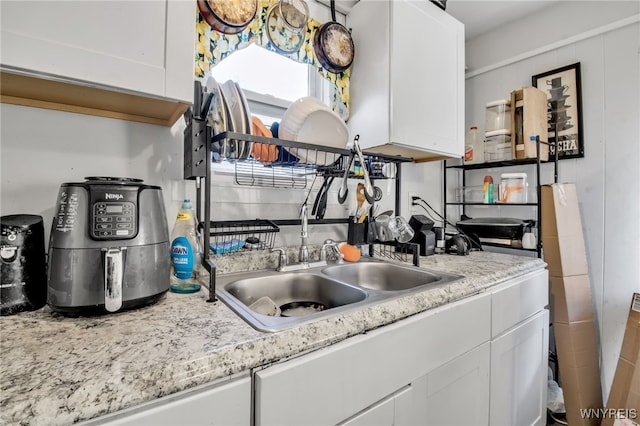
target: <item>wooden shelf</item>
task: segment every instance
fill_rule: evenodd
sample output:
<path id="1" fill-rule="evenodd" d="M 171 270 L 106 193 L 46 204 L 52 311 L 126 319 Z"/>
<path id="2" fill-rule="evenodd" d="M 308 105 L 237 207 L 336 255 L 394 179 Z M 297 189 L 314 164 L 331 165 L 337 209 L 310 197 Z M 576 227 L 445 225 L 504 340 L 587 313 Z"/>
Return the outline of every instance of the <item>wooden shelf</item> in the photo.
<path id="1" fill-rule="evenodd" d="M 189 107 L 188 103 L 174 100 L 157 98 L 138 93 L 119 91 L 115 89 L 99 87 L 72 81 L 21 74 L 0 70 L 0 102 L 10 104 L 90 115 L 171 127 Z"/>

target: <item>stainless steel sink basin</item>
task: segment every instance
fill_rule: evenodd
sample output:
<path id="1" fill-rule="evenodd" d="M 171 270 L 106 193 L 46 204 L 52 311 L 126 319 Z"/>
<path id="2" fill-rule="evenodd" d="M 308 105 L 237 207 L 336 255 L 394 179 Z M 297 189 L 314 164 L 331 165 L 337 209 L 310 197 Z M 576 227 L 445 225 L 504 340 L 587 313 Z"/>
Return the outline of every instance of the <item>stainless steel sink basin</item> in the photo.
<path id="1" fill-rule="evenodd" d="M 428 284 L 437 282 L 442 280 L 444 276 L 426 270 L 394 264 L 387 263 L 383 263 L 363 262 L 365 263 L 357 263 L 326 267 L 322 272 L 328 276 L 337 280 L 369 289 L 384 291 L 401 291 L 410 289 Z"/>
<path id="2" fill-rule="evenodd" d="M 371 259 L 349 264 L 318 267 L 296 272 L 279 272 L 268 270 L 221 275 L 217 278 L 216 293 L 221 300 L 249 324 L 260 331 L 278 331 L 306 322 L 328 317 L 420 291 L 429 285 L 442 285 L 463 278 L 460 276 L 430 271 L 423 269 Z M 256 307 L 264 300 L 268 300 L 268 310 Z M 283 315 L 294 310 L 295 314 Z M 298 306 L 311 308 L 301 310 Z"/>
<path id="3" fill-rule="evenodd" d="M 329 309 L 365 300 L 367 294 L 362 290 L 336 281 L 321 275 L 310 273 L 284 273 L 284 274 L 242 279 L 233 282 L 225 286 L 225 290 L 245 305 L 249 307 L 260 298 L 267 296 L 279 307 L 296 302 L 310 302 L 322 306 L 322 310 Z"/>

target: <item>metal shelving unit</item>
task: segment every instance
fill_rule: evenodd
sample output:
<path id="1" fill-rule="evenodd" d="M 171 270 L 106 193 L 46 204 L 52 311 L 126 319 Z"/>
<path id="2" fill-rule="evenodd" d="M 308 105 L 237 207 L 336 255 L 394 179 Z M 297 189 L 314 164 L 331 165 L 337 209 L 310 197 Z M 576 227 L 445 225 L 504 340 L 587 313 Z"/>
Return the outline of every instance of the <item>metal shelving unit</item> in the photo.
<path id="1" fill-rule="evenodd" d="M 480 243 L 483 245 L 507 248 L 516 250 L 520 250 L 536 252 L 538 257 L 542 257 L 541 224 L 541 211 L 540 207 L 541 191 L 541 168 L 543 164 L 554 164 L 554 182 L 558 183 L 558 154 L 556 149 L 554 159 L 546 161 L 540 160 L 540 145 L 543 144 L 551 146 L 556 144 L 542 141 L 536 136 L 536 151 L 538 154 L 536 158 L 481 163 L 475 164 L 467 164 L 447 165 L 445 160 L 445 167 L 443 173 L 443 186 L 444 218 L 447 219 L 447 206 L 457 206 L 462 207 L 462 215 L 465 215 L 467 206 L 501 207 L 522 206 L 528 206 L 535 207 L 537 211 L 536 214 L 537 240 L 536 249 L 527 249 L 516 247 L 508 247 L 500 244 L 484 243 Z M 462 171 L 462 182 L 463 188 L 466 184 L 466 171 L 473 170 L 508 167 L 513 166 L 522 166 L 525 165 L 536 165 L 536 202 L 518 203 L 500 203 L 490 204 L 478 202 L 452 201 L 447 201 L 447 170 L 456 169 Z"/>
<path id="2" fill-rule="evenodd" d="M 305 177 L 311 175 L 343 177 L 348 160 L 354 153 L 350 150 L 323 146 L 287 140 L 230 132 L 223 132 L 215 135 L 207 123 L 207 108 L 202 98 L 202 88 L 197 80 L 194 85 L 194 104 L 184 115 L 187 126 L 184 131 L 184 179 L 196 181 L 196 212 L 201 221 L 199 227 L 202 233 L 203 245 L 209 253 L 210 242 L 220 236 L 216 230 L 222 222 L 211 222 L 212 177 L 211 166 L 215 153 L 220 155 L 223 144 L 255 144 L 276 145 L 278 149 L 278 156 L 266 166 L 255 160 L 246 152 L 239 158 L 233 158 L 237 171 L 239 167 L 254 171 L 258 168 L 273 167 L 290 171 L 292 175 Z M 405 162 L 412 162 L 411 158 L 363 152 L 367 164 L 361 166 L 373 170 L 372 164 L 379 162 L 399 164 Z M 215 284 L 216 268 L 209 256 L 203 256 L 202 264 L 209 273 L 209 302 L 215 302 Z M 401 167 L 396 167 L 395 182 L 396 194 L 395 205 L 396 212 L 400 211 L 400 187 Z M 349 218 L 309 220 L 309 224 L 324 224 L 349 223 Z M 271 220 L 275 227 L 282 225 L 298 225 L 302 222 L 298 219 Z M 274 180 L 272 186 L 294 188 L 299 184 L 293 181 L 282 184 L 282 179 Z M 370 176 L 371 181 L 388 178 L 374 172 Z M 250 228 L 244 227 L 241 235 L 246 235 L 259 232 Z M 363 177 L 351 172 L 349 178 L 358 179 Z M 229 232 L 236 233 L 234 229 L 225 231 L 224 236 L 230 236 Z M 275 229 L 269 230 L 269 235 L 279 231 Z M 375 251 L 370 244 L 370 253 Z M 289 154 L 293 147 L 294 155 Z"/>

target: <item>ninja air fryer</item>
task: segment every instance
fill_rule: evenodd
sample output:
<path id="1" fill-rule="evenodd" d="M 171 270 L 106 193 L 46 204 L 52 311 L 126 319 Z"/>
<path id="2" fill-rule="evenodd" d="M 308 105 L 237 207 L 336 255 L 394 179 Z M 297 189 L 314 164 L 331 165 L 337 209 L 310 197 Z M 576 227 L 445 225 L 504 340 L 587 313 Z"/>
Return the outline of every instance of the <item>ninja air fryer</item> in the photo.
<path id="1" fill-rule="evenodd" d="M 85 182 L 63 183 L 60 188 L 49 243 L 48 288 L 47 302 L 52 310 L 67 314 L 90 314 L 115 312 L 152 303 L 160 299 L 169 289 L 170 265 L 168 228 L 161 188 L 144 184 L 140 179 L 105 177 L 88 177 Z"/>
<path id="2" fill-rule="evenodd" d="M 46 301 L 46 273 L 44 233 L 43 217 L 35 215 L 20 214 L 3 216 L 0 219 L 0 258 L 1 272 L 0 295 L 0 315 L 9 315 L 24 311 L 36 310 L 44 306 Z"/>

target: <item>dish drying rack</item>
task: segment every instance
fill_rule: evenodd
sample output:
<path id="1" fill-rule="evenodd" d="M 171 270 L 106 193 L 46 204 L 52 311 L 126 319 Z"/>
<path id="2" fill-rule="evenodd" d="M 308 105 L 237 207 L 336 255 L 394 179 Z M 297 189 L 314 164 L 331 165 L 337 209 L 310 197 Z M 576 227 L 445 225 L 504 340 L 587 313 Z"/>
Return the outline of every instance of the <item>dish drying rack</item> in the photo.
<path id="1" fill-rule="evenodd" d="M 419 244 L 413 243 L 385 242 L 376 241 L 376 243 L 370 245 L 370 256 L 375 256 L 389 258 L 389 259 L 405 263 L 410 262 L 415 266 L 419 266 L 420 250 Z"/>
<path id="2" fill-rule="evenodd" d="M 306 186 L 307 176 L 328 176 L 343 177 L 350 158 L 355 154 L 352 150 L 305 143 L 301 142 L 225 131 L 215 135 L 207 123 L 207 111 L 203 111 L 201 82 L 194 81 L 194 104 L 184 115 L 186 126 L 184 133 L 184 180 L 195 180 L 196 190 L 196 213 L 201 220 L 198 227 L 201 232 L 203 247 L 218 248 L 221 254 L 239 250 L 272 249 L 280 225 L 299 225 L 301 220 L 257 220 L 211 222 L 212 176 L 211 166 L 217 146 L 230 141 L 276 145 L 279 157 L 265 167 L 279 171 L 270 177 L 262 171 L 258 177 L 257 168 L 264 169 L 265 165 L 247 155 L 234 160 L 236 169 L 236 183 L 265 186 L 264 181 L 273 187 L 293 188 Z M 400 212 L 400 185 L 401 169 L 398 165 L 404 162 L 412 162 L 412 158 L 363 152 L 366 164 L 358 166 L 368 169 L 371 179 L 395 179 L 395 211 Z M 385 249 L 374 249 L 374 244 L 369 244 L 369 253 L 397 260 L 407 261 L 408 256 L 407 245 L 393 242 L 380 242 L 376 240 L 375 245 Z M 216 266 L 209 256 L 203 256 L 202 262 L 209 275 L 209 302 L 215 302 Z M 395 177 L 386 177 L 373 165 L 381 163 L 395 163 Z M 349 224 L 350 218 L 332 219 L 309 219 L 308 224 Z M 299 177 L 300 181 L 280 178 L 285 173 Z M 361 179 L 361 175 L 355 171 L 349 171 L 348 178 Z M 300 156 L 292 156 L 286 148 L 295 148 Z M 234 238 L 238 244 L 243 240 L 245 244 L 241 247 L 232 246 Z M 419 258 L 414 250 L 413 261 L 416 265 Z M 238 173 L 242 168 L 248 169 L 251 173 Z M 258 238 L 258 243 L 251 243 L 250 237 Z"/>
<path id="3" fill-rule="evenodd" d="M 231 221 L 210 221 L 209 244 L 210 253 L 216 254 L 235 253 L 245 251 L 270 249 L 274 247 L 276 236 L 280 229 L 274 222 L 268 220 L 258 219 L 253 220 Z M 203 222 L 199 226 L 202 233 L 204 226 Z"/>

